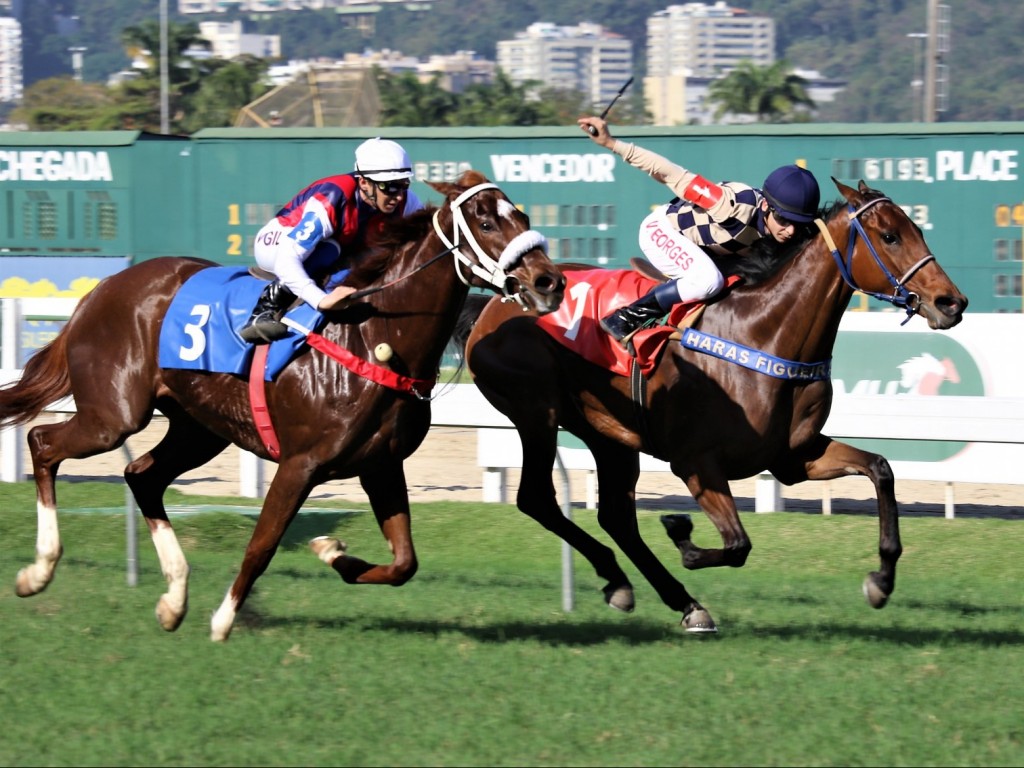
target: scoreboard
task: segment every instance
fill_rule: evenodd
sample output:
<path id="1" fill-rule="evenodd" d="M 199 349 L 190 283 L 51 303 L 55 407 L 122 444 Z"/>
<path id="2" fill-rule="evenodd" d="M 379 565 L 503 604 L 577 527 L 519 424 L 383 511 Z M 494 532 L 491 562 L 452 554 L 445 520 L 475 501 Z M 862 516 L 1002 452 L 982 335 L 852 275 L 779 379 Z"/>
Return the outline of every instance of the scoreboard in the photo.
<path id="1" fill-rule="evenodd" d="M 164 137 L 135 131 L 2 134 L 0 144 L 0 295 L 81 295 L 99 278 L 128 264 L 162 255 L 195 255 L 226 264 L 251 264 L 253 236 L 281 205 L 314 179 L 352 170 L 355 146 L 376 134 L 397 140 L 409 151 L 416 176 L 414 191 L 428 203 L 441 200 L 425 182 L 453 180 L 472 167 L 496 182 L 548 238 L 553 259 L 622 268 L 638 253 L 637 228 L 650 209 L 669 200 L 669 190 L 597 145 L 575 126 L 547 128 L 355 129 L 207 129 L 189 137 Z M 840 198 L 829 177 L 854 186 L 860 180 L 892 197 L 918 225 L 941 264 L 970 299 L 972 312 L 1022 312 L 1024 185 L 1021 176 L 1024 123 L 859 125 L 809 123 L 790 125 L 643 127 L 611 126 L 618 139 L 635 142 L 709 178 L 742 181 L 757 187 L 774 167 L 793 162 L 809 168 L 820 181 L 823 203 Z M 850 309 L 886 311 L 890 307 L 858 294 Z"/>

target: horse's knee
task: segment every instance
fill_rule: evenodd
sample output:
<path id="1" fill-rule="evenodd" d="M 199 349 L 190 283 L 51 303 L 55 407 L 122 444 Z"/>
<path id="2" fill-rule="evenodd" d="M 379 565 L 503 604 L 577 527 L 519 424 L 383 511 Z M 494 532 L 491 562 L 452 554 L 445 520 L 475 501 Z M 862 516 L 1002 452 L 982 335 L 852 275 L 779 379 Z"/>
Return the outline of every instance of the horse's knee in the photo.
<path id="1" fill-rule="evenodd" d="M 745 563 L 752 549 L 752 545 L 748 538 L 724 548 L 724 556 L 725 564 L 731 567 L 742 567 Z"/>
<path id="2" fill-rule="evenodd" d="M 418 569 L 418 561 L 414 556 L 411 560 L 403 562 L 395 562 L 393 565 L 393 578 L 392 585 L 397 587 L 403 585 L 412 579 L 415 575 Z"/>
<path id="3" fill-rule="evenodd" d="M 895 478 L 890 463 L 884 456 L 876 455 L 869 464 L 869 469 L 874 475 L 875 482 L 879 484 L 894 484 Z"/>

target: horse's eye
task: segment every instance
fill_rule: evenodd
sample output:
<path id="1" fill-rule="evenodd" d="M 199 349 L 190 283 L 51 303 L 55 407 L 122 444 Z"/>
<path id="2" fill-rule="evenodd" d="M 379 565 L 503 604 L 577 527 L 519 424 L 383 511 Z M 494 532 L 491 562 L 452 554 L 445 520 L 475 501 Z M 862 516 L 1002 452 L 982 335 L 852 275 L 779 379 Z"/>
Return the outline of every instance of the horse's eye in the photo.
<path id="1" fill-rule="evenodd" d="M 888 245 L 894 245 L 898 242 L 899 238 L 895 234 L 891 232 L 882 232 L 882 238 L 883 242 Z"/>
<path id="2" fill-rule="evenodd" d="M 480 229 L 483 231 L 490 231 L 494 230 L 494 226 L 491 222 L 486 220 L 483 220 L 479 222 Z"/>

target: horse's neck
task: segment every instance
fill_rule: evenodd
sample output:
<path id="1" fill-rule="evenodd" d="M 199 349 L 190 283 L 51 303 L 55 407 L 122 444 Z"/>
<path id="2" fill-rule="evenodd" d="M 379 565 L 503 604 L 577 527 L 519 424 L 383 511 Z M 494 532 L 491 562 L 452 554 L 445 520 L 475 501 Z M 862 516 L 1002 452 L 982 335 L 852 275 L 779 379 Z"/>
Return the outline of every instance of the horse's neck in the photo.
<path id="1" fill-rule="evenodd" d="M 736 289 L 725 300 L 709 307 L 700 325 L 702 329 L 786 359 L 805 362 L 815 362 L 829 358 L 837 335 L 840 321 L 852 297 L 852 289 L 844 282 L 830 251 L 823 238 L 818 236 L 808 242 L 800 252 L 794 255 L 771 277 L 758 285 Z"/>
<path id="2" fill-rule="evenodd" d="M 397 253 L 383 275 L 373 285 L 382 289 L 365 300 L 374 308 L 371 315 L 360 323 L 339 323 L 329 327 L 324 336 L 333 336 L 332 340 L 354 351 L 363 346 L 369 351 L 382 342 L 389 344 L 406 369 L 404 374 L 417 378 L 430 378 L 434 376 L 457 320 L 468 289 L 459 279 L 450 256 L 446 256 L 420 270 L 417 268 L 445 249 L 433 236 L 426 238 L 420 245 Z"/>

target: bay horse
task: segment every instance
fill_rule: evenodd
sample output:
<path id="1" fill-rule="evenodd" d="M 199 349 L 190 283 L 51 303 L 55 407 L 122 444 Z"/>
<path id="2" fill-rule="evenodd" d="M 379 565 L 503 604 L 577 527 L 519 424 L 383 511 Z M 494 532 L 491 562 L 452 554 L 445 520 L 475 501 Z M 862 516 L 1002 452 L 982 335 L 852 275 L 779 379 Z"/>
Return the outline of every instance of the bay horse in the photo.
<path id="1" fill-rule="evenodd" d="M 390 564 L 371 564 L 341 552 L 332 564 L 346 582 L 403 585 L 417 570 L 403 462 L 422 443 L 430 424 L 430 390 L 470 286 L 485 288 L 536 314 L 554 310 L 561 301 L 565 279 L 547 256 L 545 240 L 497 186 L 471 170 L 452 183 L 430 183 L 446 201 L 389 224 L 376 246 L 358 258 L 350 283 L 361 289 L 343 310 L 329 313 L 321 336 L 368 364 L 382 344 L 389 345 L 391 371 L 426 386 L 406 392 L 360 376 L 327 356 L 308 349 L 266 385 L 265 400 L 279 443 L 278 469 L 270 485 L 238 573 L 211 622 L 211 639 L 227 641 L 237 614 L 258 577 L 266 570 L 289 524 L 313 488 L 331 479 L 358 477 L 394 558 Z M 156 447 L 127 466 L 124 475 L 150 531 L 168 587 L 155 606 L 159 623 L 166 631 L 176 630 L 186 615 L 189 568 L 161 499 L 174 478 L 207 462 L 233 443 L 264 458 L 274 458 L 254 421 L 245 376 L 161 368 L 157 350 L 161 324 L 174 295 L 190 276 L 216 264 L 203 259 L 166 257 L 141 262 L 103 280 L 84 298 L 57 337 L 27 361 L 21 381 L 0 391 L 0 425 L 26 424 L 57 399 L 73 394 L 77 412 L 67 422 L 34 426 L 27 434 L 37 492 L 38 531 L 35 561 L 18 572 L 15 591 L 21 596 L 37 595 L 50 583 L 63 550 L 58 533 L 55 478 L 61 462 L 114 450 L 149 423 L 156 408 L 168 418 L 168 431 Z"/>
<path id="2" fill-rule="evenodd" d="M 893 591 L 901 547 L 892 469 L 885 458 L 831 439 L 821 432 L 832 405 L 832 388 L 829 376 L 779 378 L 680 344 L 669 344 L 647 378 L 624 375 L 589 362 L 539 326 L 538 320 L 492 300 L 482 305 L 466 346 L 468 368 L 485 398 L 512 421 L 522 442 L 523 462 L 516 506 L 581 553 L 605 582 L 604 597 L 609 606 L 630 612 L 634 607 L 633 588 L 611 550 L 561 514 L 552 480 L 559 426 L 580 438 L 594 455 L 598 482 L 598 522 L 672 610 L 680 612 L 687 632 L 717 632 L 712 616 L 661 563 L 638 533 L 635 499 L 640 450 L 668 462 L 721 535 L 722 548 L 704 548 L 691 541 L 692 523 L 688 515 L 667 515 L 660 518 L 687 569 L 744 565 L 752 546 L 739 517 L 728 481 L 750 477 L 766 469 L 785 485 L 857 474 L 868 477 L 877 491 L 881 569 L 868 575 L 863 588 L 870 605 L 881 608 Z M 968 303 L 931 254 L 921 232 L 898 205 L 861 181 L 856 190 L 833 179 L 843 197 L 818 219 L 819 232 L 781 259 L 760 283 L 740 283 L 706 308 L 694 327 L 716 349 L 737 350 L 736 342 L 798 373 L 827 370 L 841 318 L 856 289 L 924 317 L 932 329 L 948 329 L 958 324 Z M 572 305 L 583 282 L 573 282 L 574 271 L 590 267 L 561 264 L 569 280 L 565 302 L 554 318 L 566 336 L 598 318 L 579 314 Z"/>

